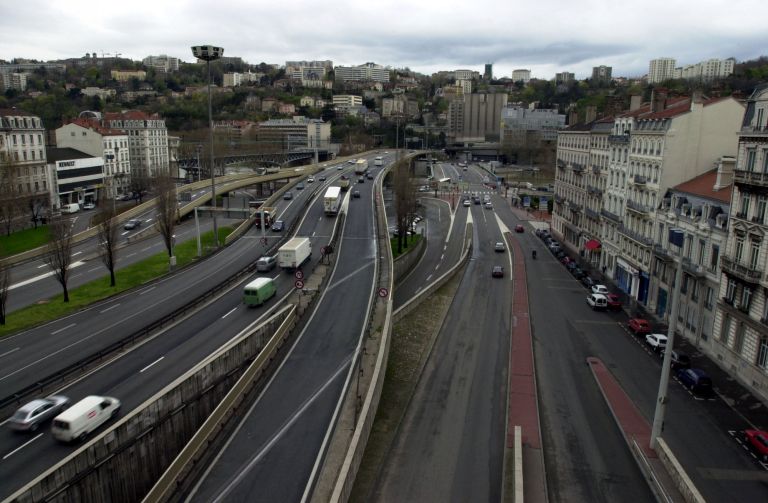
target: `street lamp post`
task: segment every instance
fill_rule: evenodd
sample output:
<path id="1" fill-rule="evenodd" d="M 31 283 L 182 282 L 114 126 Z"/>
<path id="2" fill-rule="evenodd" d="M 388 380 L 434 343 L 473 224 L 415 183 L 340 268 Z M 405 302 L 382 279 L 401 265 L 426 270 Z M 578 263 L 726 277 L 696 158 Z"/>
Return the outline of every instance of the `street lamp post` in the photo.
<path id="1" fill-rule="evenodd" d="M 200 157 L 200 153 L 202 149 L 202 145 L 197 144 L 196 148 L 197 158 L 197 170 L 198 174 L 197 181 L 200 182 L 201 178 L 201 172 Z"/>
<path id="2" fill-rule="evenodd" d="M 650 447 L 655 450 L 657 442 L 657 437 L 662 433 L 666 406 L 668 400 L 667 396 L 671 365 L 671 355 L 673 347 L 675 330 L 679 308 L 679 300 L 683 269 L 683 257 L 684 233 L 679 229 L 669 229 L 669 243 L 678 247 L 679 253 L 679 261 L 676 268 L 675 281 L 672 292 L 672 301 L 666 345 L 662 364 L 662 368 L 650 440 Z"/>
<path id="3" fill-rule="evenodd" d="M 212 113 L 211 79 L 210 62 L 220 58 L 225 50 L 221 47 L 217 47 L 209 45 L 202 46 L 193 46 L 192 50 L 194 57 L 207 61 L 207 82 L 209 129 L 210 157 L 211 183 L 211 194 L 213 223 L 214 241 L 216 247 L 218 248 L 219 244 L 216 214 L 216 200 L 215 185 L 214 162 L 213 130 Z"/>

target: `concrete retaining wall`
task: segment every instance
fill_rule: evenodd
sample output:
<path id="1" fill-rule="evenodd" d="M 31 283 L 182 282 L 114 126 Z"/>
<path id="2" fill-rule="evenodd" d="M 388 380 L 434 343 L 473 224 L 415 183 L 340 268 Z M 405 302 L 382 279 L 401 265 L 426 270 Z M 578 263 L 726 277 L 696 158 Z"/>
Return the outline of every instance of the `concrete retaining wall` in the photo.
<path id="1" fill-rule="evenodd" d="M 422 236 L 415 247 L 409 248 L 407 252 L 401 255 L 394 260 L 393 267 L 393 275 L 396 284 L 398 282 L 414 268 L 426 251 L 426 237 Z"/>
<path id="2" fill-rule="evenodd" d="M 705 503 L 705 500 L 695 486 L 666 443 L 661 437 L 657 437 L 657 447 L 656 452 L 659 458 L 678 489 L 687 503 Z"/>
<path id="3" fill-rule="evenodd" d="M 175 381 L 128 415 L 11 496 L 10 500 L 22 502 L 55 501 L 87 501 L 134 502 L 140 500 L 155 483 L 220 402 L 233 387 L 246 367 L 261 351 L 280 326 L 287 321 L 294 325 L 293 311 L 283 309 L 261 325 L 243 332 L 218 352 Z"/>

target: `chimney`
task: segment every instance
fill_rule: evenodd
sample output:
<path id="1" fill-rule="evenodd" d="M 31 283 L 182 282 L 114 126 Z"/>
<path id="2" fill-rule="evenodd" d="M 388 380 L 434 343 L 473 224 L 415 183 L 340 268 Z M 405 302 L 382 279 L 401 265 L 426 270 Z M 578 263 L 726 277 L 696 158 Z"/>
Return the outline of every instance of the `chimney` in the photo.
<path id="1" fill-rule="evenodd" d="M 664 110 L 666 102 L 667 94 L 667 89 L 659 88 L 657 89 L 653 89 L 651 99 L 651 111 L 655 113 L 655 112 L 659 112 Z"/>
<path id="2" fill-rule="evenodd" d="M 729 156 L 723 156 L 715 163 L 717 170 L 717 175 L 715 183 L 713 187 L 713 191 L 717 191 L 729 186 L 733 183 L 734 172 L 736 161 L 735 157 Z"/>
<path id="3" fill-rule="evenodd" d="M 590 105 L 586 107 L 585 112 L 585 123 L 590 123 L 594 121 L 596 119 L 597 115 L 597 111 L 596 106 L 592 105 Z"/>
<path id="4" fill-rule="evenodd" d="M 568 125 L 570 126 L 574 125 L 578 123 L 578 112 L 574 109 L 569 112 L 568 119 Z"/>
<path id="5" fill-rule="evenodd" d="M 642 96 L 640 95 L 632 95 L 630 99 L 630 109 L 628 110 L 633 111 L 639 109 L 642 103 Z"/>

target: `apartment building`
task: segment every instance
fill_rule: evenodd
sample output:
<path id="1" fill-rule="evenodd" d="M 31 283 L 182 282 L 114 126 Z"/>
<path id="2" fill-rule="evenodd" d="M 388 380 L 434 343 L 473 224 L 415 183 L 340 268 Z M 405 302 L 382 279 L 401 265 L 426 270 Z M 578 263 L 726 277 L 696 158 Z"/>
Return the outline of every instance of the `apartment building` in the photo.
<path id="1" fill-rule="evenodd" d="M 712 337 L 720 280 L 719 259 L 725 248 L 735 157 L 725 157 L 716 163 L 715 169 L 669 189 L 662 200 L 657 215 L 657 233 L 654 240 L 654 259 L 647 307 L 661 319 L 669 322 L 676 269 L 682 260 L 683 273 L 676 327 L 677 332 L 713 358 Z M 668 242 L 668 231 L 673 228 L 683 231 L 684 239 L 683 249 L 678 250 Z"/>
<path id="2" fill-rule="evenodd" d="M 350 67 L 336 66 L 334 72 L 336 81 L 347 82 L 351 82 L 360 81 L 365 82 L 369 81 L 386 83 L 390 81 L 390 70 L 379 65 L 370 62 L 362 65 Z"/>
<path id="3" fill-rule="evenodd" d="M 556 83 L 561 84 L 569 84 L 575 80 L 575 74 L 571 72 L 560 72 L 555 74 L 555 78 L 554 79 Z"/>
<path id="4" fill-rule="evenodd" d="M 160 55 L 156 56 L 147 56 L 142 60 L 142 64 L 148 68 L 152 68 L 161 73 L 171 73 L 179 70 L 179 58 L 171 57 L 167 55 Z"/>
<path id="5" fill-rule="evenodd" d="M 504 145 L 520 146 L 526 144 L 528 139 L 533 135 L 535 140 L 556 141 L 558 132 L 565 127 L 565 115 L 559 114 L 557 109 L 543 109 L 515 104 L 505 106 L 501 111 L 501 127 L 500 142 Z"/>
<path id="6" fill-rule="evenodd" d="M 612 67 L 603 65 L 593 67 L 591 79 L 594 81 L 610 82 L 612 78 Z"/>
<path id="7" fill-rule="evenodd" d="M 580 253 L 582 230 L 587 198 L 585 172 L 589 170 L 592 124 L 579 123 L 570 126 L 558 132 L 555 183 L 555 191 L 553 211 L 551 224 L 553 232 L 561 237 L 564 247 L 572 253 Z"/>
<path id="8" fill-rule="evenodd" d="M 311 119 L 301 116 L 295 116 L 290 119 L 275 119 L 259 123 L 257 132 L 258 142 L 270 151 L 287 152 L 318 148 L 328 148 L 330 144 L 331 124 L 317 119 Z"/>
<path id="9" fill-rule="evenodd" d="M 735 58 L 729 58 L 724 60 L 716 59 L 711 59 L 694 64 L 675 68 L 674 74 L 674 78 L 681 79 L 708 81 L 729 76 L 733 73 L 735 66 Z"/>
<path id="10" fill-rule="evenodd" d="M 332 98 L 334 107 L 345 107 L 349 108 L 362 105 L 362 96 L 356 95 L 334 95 Z"/>
<path id="11" fill-rule="evenodd" d="M 764 400 L 768 402 L 768 278 L 765 274 L 768 270 L 768 219 L 766 213 L 768 206 L 768 85 L 764 84 L 757 87 L 749 98 L 738 135 L 738 147 L 727 244 L 720 260 L 722 272 L 713 332 L 712 350 L 717 363 Z"/>
<path id="12" fill-rule="evenodd" d="M 81 117 L 75 119 L 55 130 L 56 146 L 60 148 L 70 148 L 84 153 L 94 158 L 102 158 L 104 185 L 107 191 L 105 196 L 114 197 L 119 194 L 129 192 L 131 183 L 131 170 L 129 144 L 129 136 L 126 131 L 104 127 L 97 118 Z M 95 194 L 94 200 L 99 198 L 99 194 Z"/>
<path id="13" fill-rule="evenodd" d="M 35 208 L 56 208 L 58 204 L 52 188 L 53 176 L 47 168 L 45 149 L 45 131 L 41 118 L 15 108 L 0 110 L 0 188 L 0 197 L 11 197 L 18 200 L 27 199 Z"/>
<path id="14" fill-rule="evenodd" d="M 675 78 L 675 70 L 676 60 L 673 58 L 664 57 L 651 60 L 649 64 L 648 81 L 651 84 L 659 83 L 665 80 Z"/>
<path id="15" fill-rule="evenodd" d="M 522 81 L 524 83 L 531 81 L 531 70 L 527 69 L 516 69 L 512 71 L 511 77 L 514 82 Z"/>
<path id="16" fill-rule="evenodd" d="M 129 71 L 127 70 L 111 70 L 110 74 L 112 79 L 114 79 L 120 82 L 125 82 L 135 78 L 141 81 L 146 80 L 146 71 L 142 70 Z"/>
<path id="17" fill-rule="evenodd" d="M 581 234 L 579 238 L 579 251 L 587 261 L 595 267 L 599 267 L 602 253 L 602 220 L 601 213 L 605 192 L 607 187 L 608 169 L 610 162 L 610 145 L 609 138 L 613 131 L 613 117 L 593 121 L 590 125 L 589 156 L 587 165 L 581 176 L 584 178 L 585 192 L 584 218 L 582 219 Z"/>
<path id="18" fill-rule="evenodd" d="M 139 177 L 152 178 L 158 174 L 168 172 L 170 159 L 168 147 L 168 132 L 164 120 L 157 114 L 150 115 L 141 111 L 132 110 L 130 111 L 105 113 L 102 123 L 105 127 L 125 131 L 129 137 L 128 147 L 130 159 L 131 178 Z"/>

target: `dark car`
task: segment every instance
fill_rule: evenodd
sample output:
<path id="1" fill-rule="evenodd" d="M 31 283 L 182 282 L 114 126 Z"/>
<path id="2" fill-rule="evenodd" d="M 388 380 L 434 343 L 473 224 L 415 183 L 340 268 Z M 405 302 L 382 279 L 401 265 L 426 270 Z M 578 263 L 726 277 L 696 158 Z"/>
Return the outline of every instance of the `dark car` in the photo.
<path id="1" fill-rule="evenodd" d="M 360 191 L 356 190 L 354 192 L 353 190 L 352 197 L 355 198 L 360 198 L 361 196 Z"/>
<path id="2" fill-rule="evenodd" d="M 271 230 L 277 232 L 281 232 L 283 231 L 285 226 L 285 222 L 281 220 L 276 220 L 271 227 Z"/>
<path id="3" fill-rule="evenodd" d="M 137 228 L 141 226 L 142 221 L 138 219 L 129 219 L 124 225 L 124 229 L 127 230 L 132 230 Z"/>
<path id="4" fill-rule="evenodd" d="M 582 269 L 577 266 L 570 271 L 573 276 L 578 280 L 579 280 L 587 275 L 586 274 Z"/>
<path id="5" fill-rule="evenodd" d="M 324 175 L 320 175 L 318 178 L 318 180 L 322 182 L 322 181 L 326 181 L 326 176 Z"/>
<path id="6" fill-rule="evenodd" d="M 366 178 L 369 180 L 373 180 L 374 178 L 372 174 L 371 173 L 367 173 Z"/>
<path id="7" fill-rule="evenodd" d="M 649 334 L 651 331 L 650 325 L 648 321 L 642 318 L 631 318 L 628 323 L 628 329 L 636 335 L 642 335 Z"/>
<path id="8" fill-rule="evenodd" d="M 622 309 L 622 303 L 618 295 L 614 294 L 608 294 L 606 295 L 608 302 L 607 306 L 608 310 L 619 311 Z M 593 285 L 594 287 L 594 282 Z"/>
<path id="9" fill-rule="evenodd" d="M 41 424 L 59 414 L 69 404 L 69 400 L 66 396 L 54 395 L 46 398 L 34 400 L 19 408 L 13 416 L 8 421 L 10 428 L 19 431 L 28 431 L 33 432 L 37 430 Z"/>
<path id="10" fill-rule="evenodd" d="M 579 267 L 578 266 L 576 262 L 569 259 L 565 264 L 566 268 L 569 272 L 574 272 L 572 271 Z M 601 292 L 595 292 L 598 293 L 603 293 Z"/>
<path id="11" fill-rule="evenodd" d="M 365 178 L 362 176 L 359 177 L 357 182 L 359 183 L 363 183 L 365 182 Z"/>
<path id="12" fill-rule="evenodd" d="M 525 231 L 523 225 L 521 224 L 519 224 L 515 226 L 515 232 L 519 233 L 523 233 Z"/>
<path id="13" fill-rule="evenodd" d="M 587 288 L 591 290 L 591 287 L 597 284 L 595 280 L 589 276 L 588 275 L 584 275 L 581 279 L 581 283 Z"/>
<path id="14" fill-rule="evenodd" d="M 695 394 L 703 396 L 709 396 L 712 392 L 712 382 L 710 378 L 703 370 L 695 368 L 689 368 L 687 369 L 679 369 L 677 372 L 677 377 L 681 384 Z"/>
<path id="15" fill-rule="evenodd" d="M 504 275 L 503 267 L 499 265 L 497 265 L 492 267 L 492 277 L 495 277 L 502 278 Z"/>
<path id="16" fill-rule="evenodd" d="M 672 350 L 670 356 L 670 364 L 672 369 L 686 369 L 691 367 L 689 356 L 676 350 Z M 665 354 L 662 352 L 662 356 Z"/>
<path id="17" fill-rule="evenodd" d="M 283 195 L 283 199 L 285 200 L 289 200 L 293 199 L 293 195 L 291 191 L 286 191 Z"/>

